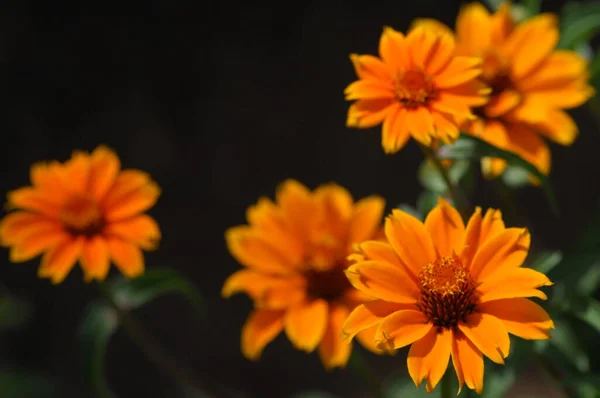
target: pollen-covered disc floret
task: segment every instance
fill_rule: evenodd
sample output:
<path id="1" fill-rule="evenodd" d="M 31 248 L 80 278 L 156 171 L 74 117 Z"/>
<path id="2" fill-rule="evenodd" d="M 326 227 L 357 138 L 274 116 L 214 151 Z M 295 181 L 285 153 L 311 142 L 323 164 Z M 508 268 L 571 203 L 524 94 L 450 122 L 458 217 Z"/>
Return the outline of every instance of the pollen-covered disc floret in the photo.
<path id="1" fill-rule="evenodd" d="M 429 101 L 437 97 L 437 90 L 433 82 L 433 78 L 421 70 L 410 70 L 398 75 L 396 81 L 395 92 L 398 99 L 406 108 L 414 109 L 420 106 L 424 106 L 428 105 Z"/>
<path id="2" fill-rule="evenodd" d="M 468 271 L 457 256 L 439 258 L 435 262 L 427 264 L 418 275 L 420 295 L 416 306 L 425 314 L 429 322 L 438 327 L 450 329 L 455 327 L 460 320 L 465 321 L 467 316 L 472 313 L 476 305 L 475 284 Z"/>

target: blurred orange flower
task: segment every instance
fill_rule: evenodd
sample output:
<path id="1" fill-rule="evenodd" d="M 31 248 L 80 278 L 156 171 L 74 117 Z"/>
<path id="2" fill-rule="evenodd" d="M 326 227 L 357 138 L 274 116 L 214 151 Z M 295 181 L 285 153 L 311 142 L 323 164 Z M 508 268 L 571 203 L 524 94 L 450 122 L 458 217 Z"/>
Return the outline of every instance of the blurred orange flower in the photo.
<path id="1" fill-rule="evenodd" d="M 573 51 L 555 50 L 559 37 L 558 22 L 555 15 L 547 13 L 541 14 L 518 24 L 512 19 L 508 2 L 502 5 L 492 15 L 481 3 L 471 3 L 462 8 L 456 22 L 457 55 L 480 57 L 483 61 L 481 80 L 492 88 L 492 99 L 484 106 L 475 110 L 478 119 L 464 123 L 461 128 L 472 135 L 482 138 L 497 147 L 514 152 L 537 167 L 544 174 L 549 174 L 551 163 L 550 150 L 542 136 L 562 145 L 571 145 L 577 137 L 578 131 L 576 124 L 564 110 L 579 106 L 594 94 L 594 90 L 588 83 L 587 61 Z M 506 166 L 505 160 L 494 158 L 483 158 L 481 167 L 487 177 L 495 177 L 502 174 Z M 449 28 L 434 19 L 418 20 L 415 25 L 428 28 L 447 34 L 451 33 Z"/>
<path id="2" fill-rule="evenodd" d="M 465 227 L 458 212 L 442 199 L 428 215 L 424 223 L 401 210 L 393 210 L 384 225 L 388 242 L 368 241 L 360 244 L 358 252 L 349 257 L 356 262 L 347 269 L 346 273 L 353 286 L 376 300 L 358 306 L 348 317 L 343 327 L 343 336 L 349 340 L 366 328 L 377 327 L 374 338 L 382 350 L 394 350 L 411 344 L 407 360 L 409 373 L 417 387 L 426 378 L 426 392 L 431 392 L 445 373 L 451 356 L 461 389 L 464 383 L 481 394 L 483 386 L 484 355 L 497 363 L 503 363 L 509 352 L 510 341 L 508 333 L 527 339 L 548 339 L 554 325 L 548 313 L 527 297 L 547 298 L 538 287 L 553 285 L 545 275 L 532 269 L 521 267 L 530 247 L 530 235 L 525 228 L 505 228 L 500 211 L 489 209 L 483 217 L 478 207 Z"/>
<path id="3" fill-rule="evenodd" d="M 339 339 L 342 324 L 349 312 L 359 304 L 369 299 L 351 286 L 343 272 L 348 264 L 346 259 L 354 244 L 369 239 L 377 239 L 385 203 L 379 196 L 370 196 L 355 203 L 350 194 L 340 186 L 332 183 L 320 186 L 312 192 L 296 180 L 286 180 L 278 189 L 275 203 L 264 197 L 248 209 L 246 215 L 249 224 L 230 228 L 225 235 L 229 251 L 245 268 L 232 274 L 225 282 L 222 291 L 223 297 L 229 297 L 235 293 L 244 292 L 253 299 L 255 308 L 242 329 L 241 344 L 243 354 L 250 359 L 258 359 L 266 345 L 284 329 L 289 339 L 297 349 L 310 352 L 317 348 L 325 368 L 345 366 L 352 348 Z M 373 338 L 375 328 L 359 334 L 359 340 L 378 353 Z"/>
<path id="4" fill-rule="evenodd" d="M 111 259 L 126 277 L 136 277 L 144 272 L 144 262 L 141 249 L 150 250 L 155 248 L 160 238 L 159 226 L 151 217 L 142 213 L 154 205 L 161 191 L 148 174 L 137 170 L 120 170 L 120 161 L 114 152 L 103 146 L 99 146 L 90 154 L 77 150 L 65 164 L 56 161 L 33 164 L 30 174 L 32 185 L 12 191 L 7 196 L 7 208 L 17 210 L 8 214 L 0 223 L 0 244 L 10 248 L 10 261 L 15 262 L 24 262 L 44 253 L 38 272 L 39 277 L 50 278 L 54 284 L 62 282 L 79 259 L 86 281 L 106 279 Z"/>
<path id="5" fill-rule="evenodd" d="M 347 127 L 369 128 L 382 123 L 382 145 L 385 153 L 394 153 L 400 150 L 411 136 L 423 145 L 429 146 L 434 138 L 450 144 L 459 136 L 458 123 L 473 118 L 471 107 L 485 105 L 490 90 L 474 79 L 482 73 L 482 61 L 478 57 L 456 56 L 453 34 L 418 26 L 405 36 L 389 27 L 385 27 L 379 45 L 379 58 L 369 55 L 350 55 L 359 80 L 352 83 L 345 90 L 346 101 L 358 100 L 348 108 Z"/>

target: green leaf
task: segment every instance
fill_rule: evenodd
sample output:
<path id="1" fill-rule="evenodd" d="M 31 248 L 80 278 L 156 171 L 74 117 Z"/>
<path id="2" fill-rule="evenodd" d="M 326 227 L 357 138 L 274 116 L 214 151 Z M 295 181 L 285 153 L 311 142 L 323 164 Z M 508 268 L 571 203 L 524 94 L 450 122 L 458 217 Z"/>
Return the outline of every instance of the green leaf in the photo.
<path id="1" fill-rule="evenodd" d="M 511 7 L 511 13 L 513 18 L 518 22 L 522 22 L 540 13 L 541 5 L 541 0 L 524 0 L 519 4 L 513 4 Z"/>
<path id="2" fill-rule="evenodd" d="M 504 159 L 510 165 L 524 169 L 537 179 L 544 190 L 551 209 L 556 214 L 558 214 L 558 205 L 553 191 L 550 184 L 548 177 L 541 173 L 537 168 L 514 153 L 500 149 L 478 138 L 464 134 L 463 133 L 460 138 L 452 145 L 444 148 L 443 154 L 444 158 L 456 160 L 471 159 L 480 159 L 484 157 L 492 157 Z"/>
<path id="3" fill-rule="evenodd" d="M 505 369 L 500 369 L 496 368 L 495 371 L 488 370 L 485 374 L 485 398 L 504 398 L 509 390 L 515 382 L 517 373 L 515 369 L 507 366 Z"/>
<path id="4" fill-rule="evenodd" d="M 383 384 L 382 388 L 384 397 L 387 398 L 408 397 L 415 398 L 433 398 L 440 397 L 440 388 L 439 384 L 436 389 L 431 394 L 427 394 L 425 387 L 425 383 L 421 384 L 420 388 L 417 388 L 412 380 L 404 374 L 400 375 L 396 375 L 387 379 Z"/>
<path id="5" fill-rule="evenodd" d="M 564 6 L 561 12 L 561 33 L 558 48 L 567 49 L 576 49 L 578 45 L 587 42 L 596 34 L 600 31 L 600 1 L 577 2 L 571 1 Z"/>
<path id="6" fill-rule="evenodd" d="M 118 327 L 118 316 L 115 310 L 102 302 L 95 302 L 89 306 L 81 323 L 79 334 L 80 346 L 83 362 L 84 370 L 84 377 L 87 383 L 95 393 L 98 398 L 105 398 L 116 397 L 110 389 L 104 375 L 104 371 L 105 355 L 109 340 L 116 331 Z"/>
<path id="7" fill-rule="evenodd" d="M 508 166 L 500 177 L 506 185 L 512 188 L 519 188 L 531 185 L 529 178 L 529 173 L 522 168 L 517 167 L 513 166 Z"/>
<path id="8" fill-rule="evenodd" d="M 0 370 L 0 396 L 14 398 L 44 398 L 61 397 L 65 396 L 64 391 L 60 391 L 57 381 L 45 375 L 26 371 L 7 370 Z"/>
<path id="9" fill-rule="evenodd" d="M 429 191 L 423 191 L 420 195 L 417 200 L 417 209 L 419 213 L 423 215 L 423 220 L 429 212 L 437 205 L 438 197 L 442 195 Z"/>
<path id="10" fill-rule="evenodd" d="M 425 159 L 421 164 L 418 170 L 418 178 L 423 187 L 433 192 L 441 194 L 447 192 L 447 186 L 443 178 L 440 173 L 430 160 Z M 465 176 L 468 171 L 470 166 L 470 162 L 466 160 L 459 160 L 450 165 L 447 170 L 450 181 L 454 184 L 456 184 Z"/>
<path id="11" fill-rule="evenodd" d="M 600 334 L 600 302 L 595 299 L 589 299 L 589 300 L 585 309 L 575 312 L 575 316 L 585 322 L 592 327 Z"/>
<path id="12" fill-rule="evenodd" d="M 548 341 L 564 356 L 566 360 L 570 361 L 579 371 L 584 373 L 589 371 L 589 358 L 586 352 L 580 344 L 577 335 L 568 322 L 563 319 L 559 318 L 554 320 L 556 328 L 552 331 L 552 339 Z"/>
<path id="13" fill-rule="evenodd" d="M 546 274 L 552 270 L 556 266 L 560 263 L 563 257 L 562 253 L 559 251 L 547 251 L 545 252 L 541 252 L 536 255 L 534 259 L 530 262 L 529 267 L 538 271 L 542 273 Z"/>
<path id="14" fill-rule="evenodd" d="M 195 286 L 179 273 L 171 269 L 154 268 L 146 271 L 144 275 L 134 279 L 128 279 L 121 277 L 102 286 L 122 311 L 129 311 L 138 308 L 150 302 L 160 296 L 168 294 L 179 294 L 184 296 L 200 315 L 204 315 L 204 307 L 202 298 Z M 113 307 L 104 299 L 100 299 L 90 305 L 87 310 L 80 326 L 80 340 L 86 380 L 98 397 L 103 398 L 114 397 L 104 377 L 104 360 L 106 351 L 110 338 L 115 332 L 119 326 L 119 315 Z"/>

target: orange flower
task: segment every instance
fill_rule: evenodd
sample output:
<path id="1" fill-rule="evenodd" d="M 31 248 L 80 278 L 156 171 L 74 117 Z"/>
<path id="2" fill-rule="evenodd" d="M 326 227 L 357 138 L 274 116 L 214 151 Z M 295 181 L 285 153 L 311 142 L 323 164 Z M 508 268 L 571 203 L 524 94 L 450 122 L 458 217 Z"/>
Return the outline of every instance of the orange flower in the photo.
<path id="1" fill-rule="evenodd" d="M 160 193 L 160 189 L 145 172 L 134 170 L 120 170 L 120 161 L 114 152 L 103 146 L 99 146 L 90 154 L 76 150 L 69 161 L 62 163 L 56 161 L 33 164 L 30 174 L 32 185 L 12 191 L 7 196 L 7 207 L 18 210 L 7 215 L 0 223 L 0 241 L 3 246 L 10 247 L 10 261 L 15 262 L 24 262 L 44 253 L 37 275 L 50 279 L 54 284 L 61 283 L 79 259 L 86 281 L 106 279 L 111 259 L 126 277 L 136 277 L 144 272 L 144 263 L 141 249 L 150 250 L 155 248 L 160 238 L 159 227 L 151 217 L 141 213 L 154 205 Z"/>
<path id="2" fill-rule="evenodd" d="M 386 153 L 394 153 L 400 150 L 411 136 L 423 145 L 429 146 L 434 138 L 450 144 L 460 135 L 457 123 L 472 118 L 471 107 L 485 105 L 489 90 L 474 79 L 482 73 L 482 59 L 455 55 L 455 43 L 452 35 L 433 29 L 418 27 L 412 30 L 405 36 L 391 28 L 385 27 L 379 45 L 379 58 L 368 55 L 350 55 L 359 79 L 345 89 L 346 100 L 358 100 L 349 107 L 346 125 L 350 127 L 368 128 L 382 123 L 382 145 Z"/>
<path id="3" fill-rule="evenodd" d="M 223 285 L 222 296 L 227 297 L 239 292 L 245 292 L 253 299 L 255 307 L 242 330 L 241 342 L 242 352 L 249 359 L 258 359 L 264 347 L 284 329 L 289 339 L 297 349 L 310 352 L 317 348 L 325 368 L 345 366 L 352 348 L 339 339 L 342 324 L 349 312 L 357 305 L 370 299 L 351 287 L 343 271 L 348 265 L 346 257 L 352 250 L 352 244 L 374 238 L 381 229 L 380 225 L 385 202 L 379 196 L 371 196 L 354 203 L 349 193 L 343 188 L 333 183 L 321 186 L 312 192 L 297 181 L 287 180 L 278 189 L 275 203 L 264 197 L 246 211 L 249 225 L 236 226 L 227 230 L 225 237 L 231 254 L 246 268 L 231 275 Z M 364 331 L 359 337 L 361 342 L 365 341 L 367 348 L 377 351 L 372 338 L 375 329 Z"/>
<path id="4" fill-rule="evenodd" d="M 385 231 L 388 242 L 367 241 L 359 245 L 360 251 L 350 256 L 356 262 L 347 269 L 346 274 L 353 285 L 362 292 L 378 299 L 358 306 L 349 316 L 343 327 L 344 336 L 349 340 L 365 328 L 377 327 L 374 338 L 382 349 L 392 350 L 411 345 L 407 361 L 410 375 L 417 386 L 425 379 L 428 393 L 433 390 L 445 372 L 451 356 L 461 389 L 464 382 L 470 388 L 482 393 L 484 371 L 483 354 L 496 363 L 503 363 L 509 352 L 509 333 L 525 339 L 548 339 L 554 325 L 548 314 L 528 297 L 546 299 L 546 295 L 537 288 L 553 284 L 544 274 L 521 266 L 529 250 L 530 236 L 525 228 L 505 228 L 500 211 L 489 209 L 483 217 L 478 207 L 465 228 L 459 212 L 441 199 L 423 223 L 409 214 L 395 209 L 385 221 Z"/>
<path id="5" fill-rule="evenodd" d="M 564 110 L 579 106 L 595 93 L 588 83 L 587 61 L 573 51 L 555 50 L 559 35 L 556 15 L 544 13 L 517 25 L 511 16 L 508 2 L 502 5 L 495 14 L 490 14 L 484 6 L 478 3 L 471 3 L 461 10 L 456 23 L 457 53 L 466 56 L 476 56 L 483 59 L 482 81 L 492 88 L 492 99 L 484 106 L 476 110 L 479 119 L 460 125 L 466 132 L 479 137 L 500 148 L 514 152 L 537 167 L 544 174 L 550 173 L 550 151 L 542 136 L 562 145 L 572 145 L 578 133 L 577 125 Z M 489 177 L 501 175 L 507 165 L 504 160 L 493 158 L 483 158 L 482 163 L 484 174 Z M 415 25 L 428 27 L 441 32 L 450 31 L 445 25 L 433 20 L 421 20 Z"/>

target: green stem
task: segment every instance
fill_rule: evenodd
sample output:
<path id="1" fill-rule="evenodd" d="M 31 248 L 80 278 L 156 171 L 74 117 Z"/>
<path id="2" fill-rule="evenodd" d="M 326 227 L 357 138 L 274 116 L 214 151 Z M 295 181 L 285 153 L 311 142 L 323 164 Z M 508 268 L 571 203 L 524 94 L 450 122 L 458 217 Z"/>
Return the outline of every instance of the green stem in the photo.
<path id="1" fill-rule="evenodd" d="M 470 206 L 466 198 L 460 188 L 453 183 L 450 178 L 446 167 L 442 163 L 436 152 L 430 147 L 420 144 L 419 144 L 424 154 L 433 164 L 442 177 L 447 187 L 448 193 L 457 209 L 463 217 L 467 217 L 469 214 Z"/>
<path id="2" fill-rule="evenodd" d="M 453 394 L 452 393 L 452 383 L 451 376 L 452 378 L 452 373 L 449 368 L 445 373 L 441 381 L 441 398 L 451 398 Z"/>
<path id="3" fill-rule="evenodd" d="M 145 329 L 131 313 L 121 307 L 114 297 L 110 289 L 104 283 L 99 283 L 98 287 L 103 297 L 114 310 L 119 320 L 121 325 L 125 330 L 130 338 L 160 370 L 171 377 L 175 381 L 182 382 L 198 391 L 206 392 L 205 388 L 198 380 L 190 370 L 180 365 Z"/>
<path id="4" fill-rule="evenodd" d="M 373 397 L 376 398 L 383 397 L 383 393 L 381 390 L 381 384 L 379 379 L 369 366 L 357 348 L 354 348 L 348 362 L 348 367 L 352 369 L 363 381 L 373 393 Z"/>

